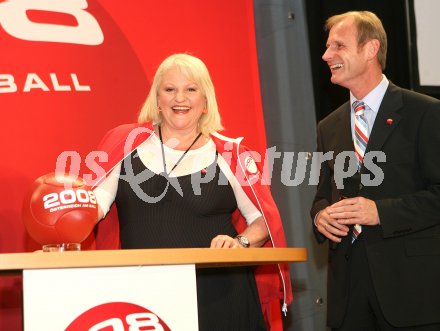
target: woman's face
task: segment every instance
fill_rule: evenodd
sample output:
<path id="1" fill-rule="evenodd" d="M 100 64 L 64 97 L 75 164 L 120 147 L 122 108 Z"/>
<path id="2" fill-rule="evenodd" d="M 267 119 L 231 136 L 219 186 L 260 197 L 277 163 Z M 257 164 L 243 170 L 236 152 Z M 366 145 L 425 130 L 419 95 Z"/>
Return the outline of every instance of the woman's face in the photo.
<path id="1" fill-rule="evenodd" d="M 159 110 L 162 115 L 162 127 L 165 127 L 169 130 L 179 130 L 189 132 L 197 128 L 200 117 L 207 112 L 206 107 L 206 99 L 195 82 L 188 79 L 179 69 L 174 67 L 167 70 L 164 75 L 158 91 L 158 100 Z"/>

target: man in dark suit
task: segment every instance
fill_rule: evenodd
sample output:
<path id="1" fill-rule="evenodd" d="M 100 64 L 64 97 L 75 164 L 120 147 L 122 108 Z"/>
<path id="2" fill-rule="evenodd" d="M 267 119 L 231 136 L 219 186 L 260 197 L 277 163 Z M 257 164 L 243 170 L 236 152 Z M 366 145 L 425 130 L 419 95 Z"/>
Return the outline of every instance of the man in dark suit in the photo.
<path id="1" fill-rule="evenodd" d="M 350 101 L 342 105 L 318 124 L 318 151 L 326 154 L 320 170 L 320 178 L 311 212 L 315 232 L 318 242 L 329 241 L 328 278 L 328 326 L 335 330 L 440 330 L 440 101 L 396 86 L 382 74 L 386 61 L 387 39 L 381 21 L 372 12 L 349 12 L 328 18 L 326 25 L 329 35 L 323 58 L 331 69 L 331 81 L 350 90 Z M 337 161 L 337 156 L 350 150 L 355 158 L 343 163 Z M 359 109 L 357 101 L 362 101 L 361 107 L 363 114 L 357 117 L 351 105 L 355 103 L 356 113 Z M 363 127 L 359 117 L 363 116 Z"/>

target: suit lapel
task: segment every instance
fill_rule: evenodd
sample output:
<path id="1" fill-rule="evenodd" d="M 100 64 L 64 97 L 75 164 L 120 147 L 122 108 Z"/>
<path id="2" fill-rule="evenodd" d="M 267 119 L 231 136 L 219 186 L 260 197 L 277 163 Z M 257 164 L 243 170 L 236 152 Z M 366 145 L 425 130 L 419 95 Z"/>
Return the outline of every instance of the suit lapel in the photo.
<path id="1" fill-rule="evenodd" d="M 402 94 L 399 88 L 390 82 L 389 86 L 385 94 L 383 99 L 372 129 L 366 151 L 366 153 L 370 151 L 380 151 L 388 138 L 397 126 L 401 118 L 401 117 L 398 111 L 402 108 L 403 104 L 402 98 Z"/>
<path id="2" fill-rule="evenodd" d="M 342 106 L 342 110 L 339 114 L 333 128 L 334 145 L 332 149 L 329 149 L 334 151 L 336 155 L 344 151 L 354 151 L 353 139 L 352 138 L 351 121 L 350 112 L 351 110 L 349 102 Z"/>

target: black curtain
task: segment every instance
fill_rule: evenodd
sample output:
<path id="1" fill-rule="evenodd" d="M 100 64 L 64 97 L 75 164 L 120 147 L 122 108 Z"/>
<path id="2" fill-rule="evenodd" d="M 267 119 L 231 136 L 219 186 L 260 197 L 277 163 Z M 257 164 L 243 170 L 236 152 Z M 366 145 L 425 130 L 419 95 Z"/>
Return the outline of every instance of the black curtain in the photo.
<path id="1" fill-rule="evenodd" d="M 316 116 L 318 121 L 349 99 L 349 93 L 347 89 L 334 85 L 330 81 L 330 71 L 327 65 L 321 58 L 325 50 L 325 46 L 328 34 L 324 29 L 325 20 L 330 16 L 352 10 L 366 10 L 374 12 L 382 21 L 388 37 L 388 48 L 386 69 L 384 73 L 390 81 L 402 87 L 411 88 L 411 67 L 409 49 L 405 0 L 393 0 L 389 1 L 379 0 L 308 0 L 305 1 L 307 18 L 314 90 L 315 94 Z"/>

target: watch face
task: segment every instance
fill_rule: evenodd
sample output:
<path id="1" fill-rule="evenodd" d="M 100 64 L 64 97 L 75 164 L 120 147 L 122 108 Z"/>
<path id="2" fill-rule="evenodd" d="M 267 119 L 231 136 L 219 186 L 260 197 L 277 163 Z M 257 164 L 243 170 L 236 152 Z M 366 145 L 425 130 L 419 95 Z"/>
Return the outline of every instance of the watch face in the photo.
<path id="1" fill-rule="evenodd" d="M 249 240 L 246 237 L 242 236 L 237 236 L 237 238 L 240 244 L 241 245 L 247 248 L 248 247 L 250 246 Z"/>

